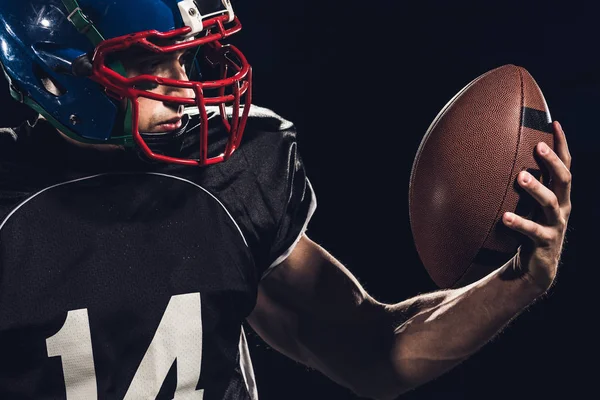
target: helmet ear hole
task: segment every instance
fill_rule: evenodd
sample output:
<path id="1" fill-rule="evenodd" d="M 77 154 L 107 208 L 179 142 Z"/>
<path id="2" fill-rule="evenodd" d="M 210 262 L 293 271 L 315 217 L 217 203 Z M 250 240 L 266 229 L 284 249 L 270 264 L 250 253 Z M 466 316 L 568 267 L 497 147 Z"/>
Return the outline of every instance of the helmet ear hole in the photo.
<path id="1" fill-rule="evenodd" d="M 33 69 L 34 74 L 40 82 L 45 90 L 49 93 L 56 97 L 60 97 L 67 93 L 66 89 L 40 66 L 38 64 L 34 64 Z"/>

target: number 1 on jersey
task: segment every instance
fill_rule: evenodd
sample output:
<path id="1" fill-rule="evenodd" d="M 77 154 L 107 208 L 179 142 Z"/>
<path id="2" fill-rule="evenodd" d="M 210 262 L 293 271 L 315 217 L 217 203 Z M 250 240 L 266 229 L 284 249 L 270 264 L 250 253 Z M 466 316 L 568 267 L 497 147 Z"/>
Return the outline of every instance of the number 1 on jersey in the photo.
<path id="1" fill-rule="evenodd" d="M 150 345 L 146 352 L 123 400 L 143 399 L 154 399 L 158 394 L 165 378 L 174 362 L 177 361 L 177 385 L 174 400 L 203 400 L 203 390 L 196 390 L 201 371 L 203 333 L 201 315 L 201 301 L 199 292 L 174 296 L 170 300 Z M 67 400 L 97 400 L 97 387 L 88 314 L 86 309 L 68 311 L 66 322 L 58 333 L 46 340 L 49 357 L 61 356 L 66 390 Z"/>
<path id="2" fill-rule="evenodd" d="M 66 320 L 62 328 L 53 336 L 46 340 L 47 350 L 49 357 L 60 356 L 61 358 L 66 390 L 66 396 L 67 400 L 77 400 L 82 399 L 97 400 L 97 388 L 91 338 L 87 309 L 81 309 L 68 312 Z"/>

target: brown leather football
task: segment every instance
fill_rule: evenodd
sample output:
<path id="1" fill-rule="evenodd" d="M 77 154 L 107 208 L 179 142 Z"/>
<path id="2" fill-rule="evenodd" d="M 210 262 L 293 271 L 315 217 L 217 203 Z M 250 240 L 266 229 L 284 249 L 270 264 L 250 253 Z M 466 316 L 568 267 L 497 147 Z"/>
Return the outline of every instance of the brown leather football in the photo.
<path id="1" fill-rule="evenodd" d="M 543 94 L 533 77 L 522 67 L 509 64 L 491 70 L 477 77 L 456 94 L 436 116 L 422 139 L 413 163 L 409 187 L 409 217 L 416 249 L 425 268 L 437 286 L 444 288 L 464 286 L 492 272 L 514 256 L 524 237 L 502 224 L 502 213 L 509 211 L 530 218 L 537 206 L 532 197 L 517 185 L 516 178 L 520 171 L 527 170 L 546 185 L 547 173 L 541 160 L 534 155 L 537 143 L 543 141 L 553 149 L 554 138 L 551 116 Z"/>

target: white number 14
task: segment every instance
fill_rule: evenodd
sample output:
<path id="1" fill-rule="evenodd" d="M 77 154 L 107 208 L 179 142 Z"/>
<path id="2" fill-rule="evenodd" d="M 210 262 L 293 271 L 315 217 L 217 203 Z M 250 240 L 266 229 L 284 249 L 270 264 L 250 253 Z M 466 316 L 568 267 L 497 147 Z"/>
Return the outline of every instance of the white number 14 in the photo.
<path id="1" fill-rule="evenodd" d="M 123 400 L 155 399 L 173 363 L 177 360 L 177 385 L 174 400 L 203 400 L 203 390 L 195 390 L 200 377 L 202 354 L 202 338 L 203 340 L 200 293 L 194 293 L 173 296 L 169 302 L 149 347 L 146 352 Z M 61 357 L 65 383 L 67 400 L 97 400 L 97 386 L 89 321 L 87 309 L 68 311 L 66 320 L 59 332 L 46 340 L 48 357 Z"/>

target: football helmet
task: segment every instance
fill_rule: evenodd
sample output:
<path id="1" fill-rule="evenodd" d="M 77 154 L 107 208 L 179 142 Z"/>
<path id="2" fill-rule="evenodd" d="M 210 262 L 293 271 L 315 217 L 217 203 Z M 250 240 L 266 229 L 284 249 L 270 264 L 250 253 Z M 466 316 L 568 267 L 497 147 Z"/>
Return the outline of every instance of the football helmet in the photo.
<path id="1" fill-rule="evenodd" d="M 13 98 L 30 106 L 63 133 L 79 142 L 97 144 L 115 144 L 138 148 L 151 160 L 187 165 L 203 166 L 227 160 L 239 145 L 248 117 L 251 100 L 252 70 L 245 57 L 235 46 L 223 44 L 222 40 L 240 31 L 241 25 L 233 10 L 230 0 L 19 0 L 0 3 L 0 63 L 9 82 Z M 200 150 L 198 158 L 188 159 L 155 151 L 150 144 L 153 136 L 140 131 L 140 102 L 150 100 L 171 105 L 180 115 L 185 107 L 197 107 L 201 123 L 195 128 L 199 137 Z M 185 75 L 171 76 L 153 73 L 151 68 L 134 75 L 126 72 L 121 55 L 168 57 L 185 52 L 188 56 L 185 66 Z M 227 144 L 215 154 L 208 155 L 208 118 L 207 105 L 218 111 L 228 135 Z M 181 121 L 171 120 L 165 126 L 180 131 Z"/>

